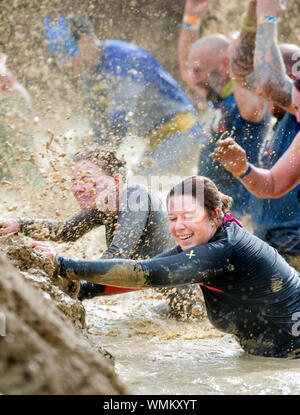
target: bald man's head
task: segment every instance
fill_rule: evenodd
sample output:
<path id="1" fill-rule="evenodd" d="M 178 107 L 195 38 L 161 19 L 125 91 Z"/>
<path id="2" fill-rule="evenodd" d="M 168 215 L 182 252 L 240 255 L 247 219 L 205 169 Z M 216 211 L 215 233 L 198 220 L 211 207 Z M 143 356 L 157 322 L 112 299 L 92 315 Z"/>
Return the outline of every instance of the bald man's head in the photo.
<path id="1" fill-rule="evenodd" d="M 196 41 L 192 46 L 190 51 L 190 55 L 196 53 L 208 53 L 210 57 L 215 57 L 226 52 L 230 44 L 230 42 L 228 38 L 221 34 L 212 34 L 203 37 Z"/>
<path id="2" fill-rule="evenodd" d="M 191 76 L 193 84 L 201 88 L 206 90 L 208 95 L 213 94 L 219 95 L 223 87 L 229 82 L 230 78 L 229 50 L 230 40 L 223 35 L 219 34 L 213 34 L 204 37 L 195 42 L 192 46 L 189 55 L 189 67 L 191 72 Z"/>

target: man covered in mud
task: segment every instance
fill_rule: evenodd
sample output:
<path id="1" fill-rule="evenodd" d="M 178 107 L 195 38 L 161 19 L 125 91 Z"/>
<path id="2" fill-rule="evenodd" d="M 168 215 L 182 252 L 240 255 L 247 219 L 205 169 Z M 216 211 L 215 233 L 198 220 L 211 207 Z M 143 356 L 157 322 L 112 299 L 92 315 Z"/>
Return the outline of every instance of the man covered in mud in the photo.
<path id="1" fill-rule="evenodd" d="M 264 169 L 271 169 L 282 156 L 284 162 L 288 162 L 288 158 L 284 156 L 292 144 L 297 147 L 297 141 L 293 144 L 294 139 L 300 130 L 300 120 L 296 117 L 299 103 L 296 87 L 294 90 L 294 106 L 292 102 L 293 80 L 296 74 L 294 70 L 300 55 L 300 49 L 292 45 L 284 45 L 283 49 L 279 47 L 277 39 L 277 21 L 283 10 L 280 0 L 258 0 L 255 18 L 246 30 L 241 31 L 232 59 L 232 68 L 236 81 L 257 95 L 261 96 L 282 114 L 274 128 L 273 134 L 267 138 L 262 147 L 258 163 L 253 163 Z M 257 235 L 276 248 L 299 270 L 297 258 L 300 252 L 300 220 L 299 197 L 300 186 L 295 182 L 288 192 L 284 192 L 275 199 L 257 199 L 252 214 L 252 219 Z M 251 160 L 245 169 L 241 170 L 235 175 L 243 183 L 250 183 L 256 174 L 251 171 Z M 221 141 L 213 156 L 222 163 L 222 154 L 226 147 L 226 153 L 232 150 L 236 147 L 227 146 L 228 140 L 223 145 Z M 292 53 L 289 66 L 285 61 L 290 49 Z M 266 187 L 266 193 L 273 197 Z M 229 170 L 234 169 L 236 174 L 235 166 L 231 166 Z M 253 192 L 261 197 L 261 193 Z M 296 151 L 293 158 L 298 156 Z M 253 186 L 248 188 L 254 190 Z"/>
<path id="2" fill-rule="evenodd" d="M 257 9 L 262 8 L 261 1 L 249 0 L 247 9 L 241 20 L 239 37 L 230 43 L 230 73 L 234 81 L 235 112 L 239 123 L 232 124 L 233 111 L 227 111 L 224 120 L 226 127 L 231 124 L 231 138 L 239 145 L 245 149 L 250 164 L 259 164 L 264 168 L 268 168 L 277 161 L 287 149 L 299 129 L 296 119 L 287 109 L 283 100 L 287 100 L 280 91 L 280 85 L 283 74 L 291 86 L 292 68 L 295 63 L 293 59 L 295 53 L 300 52 L 297 46 L 288 44 L 278 45 L 273 36 L 269 36 L 268 24 L 264 25 L 265 35 L 261 36 L 262 23 L 258 23 L 259 29 L 257 35 Z M 239 172 L 238 176 L 231 175 L 228 171 L 223 175 L 224 168 L 216 158 L 211 162 L 199 165 L 199 171 L 213 178 L 221 190 L 234 197 L 238 208 L 245 203 L 251 217 L 253 229 L 255 234 L 275 247 L 283 254 L 298 253 L 300 214 L 298 203 L 298 186 L 290 191 L 287 195 L 276 200 L 268 198 L 264 200 L 251 195 L 246 188 L 240 193 L 241 180 L 248 174 L 248 170 Z M 259 140 L 257 134 L 248 135 L 240 124 L 241 117 L 245 117 L 245 108 L 254 118 L 262 114 L 262 109 L 268 104 L 269 112 L 278 119 L 275 129 L 275 135 L 266 134 L 266 130 L 260 130 L 261 134 Z M 202 73 L 201 64 L 203 64 L 202 53 L 202 38 L 192 46 L 188 61 L 193 71 L 192 78 L 197 87 L 205 88 L 205 84 L 212 85 L 216 80 L 216 68 L 206 66 L 205 78 Z M 267 63 L 265 59 L 272 44 L 276 45 L 276 55 L 273 61 Z M 210 2 L 197 0 L 188 0 L 186 5 L 198 3 L 198 8 Z M 264 3 L 265 13 L 270 9 L 272 15 L 271 0 Z M 264 85 L 259 84 L 256 73 L 261 73 Z M 213 153 L 216 147 L 216 140 L 209 145 Z M 264 51 L 260 55 L 260 59 L 254 58 L 254 52 L 257 57 L 259 49 Z M 264 11 L 258 11 L 260 20 Z M 290 256 L 289 261 L 294 262 L 294 258 Z M 221 138 L 225 138 L 229 135 L 222 134 Z M 279 75 L 277 67 L 283 72 Z M 275 77 L 277 82 L 271 82 Z M 269 89 L 263 93 L 263 88 Z M 254 75 L 254 61 L 256 66 Z M 200 163 L 202 158 L 203 152 L 200 156 Z M 208 91 L 212 90 L 208 85 Z M 219 68 L 217 73 L 222 72 Z M 215 137 L 220 138 L 220 134 Z"/>
<path id="3" fill-rule="evenodd" d="M 45 31 L 50 53 L 54 55 L 59 65 L 75 77 L 81 74 L 86 94 L 86 109 L 98 143 L 102 146 L 110 145 L 115 149 L 129 133 L 149 142 L 141 164 L 135 168 L 135 173 L 145 175 L 177 173 L 181 166 L 186 166 L 187 161 L 197 153 L 204 141 L 197 113 L 190 101 L 179 85 L 171 76 L 147 51 L 136 45 L 124 41 L 114 40 L 98 40 L 91 23 L 82 16 L 72 15 L 67 17 L 59 16 L 56 24 L 52 23 L 49 18 L 45 18 Z"/>
<path id="4" fill-rule="evenodd" d="M 145 187 L 139 184 L 127 185 L 125 161 L 118 158 L 114 151 L 95 147 L 78 152 L 74 157 L 74 168 L 72 174 L 72 192 L 81 209 L 79 213 L 63 221 L 38 220 L 29 218 L 9 219 L 1 221 L 0 236 L 14 232 L 21 232 L 25 235 L 40 240 L 50 240 L 58 242 L 68 242 L 76 240 L 89 231 L 101 225 L 105 225 L 107 250 L 100 256 L 107 259 L 112 258 L 147 259 L 153 257 L 172 247 L 174 243 L 168 228 L 167 213 L 160 199 Z M 168 312 L 171 317 L 183 320 L 190 317 L 203 316 L 202 300 L 199 287 L 191 285 L 185 287 L 163 288 L 159 291 L 164 294 L 169 306 Z M 119 288 L 82 281 L 80 285 L 79 299 L 83 300 L 97 296 L 117 294 L 133 290 Z"/>

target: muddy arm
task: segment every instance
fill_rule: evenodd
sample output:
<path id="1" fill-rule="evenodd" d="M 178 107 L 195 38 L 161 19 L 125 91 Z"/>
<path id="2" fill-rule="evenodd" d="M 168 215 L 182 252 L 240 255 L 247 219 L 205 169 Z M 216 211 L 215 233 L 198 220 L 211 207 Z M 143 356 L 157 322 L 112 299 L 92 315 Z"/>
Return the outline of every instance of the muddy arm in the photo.
<path id="1" fill-rule="evenodd" d="M 63 221 L 55 221 L 39 219 L 23 218 L 18 219 L 20 224 L 20 232 L 24 233 L 24 235 L 40 240 L 50 240 L 58 242 L 69 242 L 77 240 L 86 233 L 96 227 L 104 224 L 105 219 L 105 215 L 97 209 L 92 209 L 83 211 Z"/>
<path id="2" fill-rule="evenodd" d="M 154 287 L 163 287 L 181 285 L 203 282 L 212 276 L 221 273 L 228 264 L 227 260 L 231 252 L 231 246 L 227 244 L 217 243 L 208 243 L 182 252 L 176 255 L 172 255 L 165 257 L 158 257 L 148 260 L 138 261 L 122 259 L 104 260 L 73 260 L 57 255 L 55 261 L 58 267 L 60 275 L 72 279 L 79 280 L 83 279 L 91 282 L 113 286 L 131 288 Z"/>

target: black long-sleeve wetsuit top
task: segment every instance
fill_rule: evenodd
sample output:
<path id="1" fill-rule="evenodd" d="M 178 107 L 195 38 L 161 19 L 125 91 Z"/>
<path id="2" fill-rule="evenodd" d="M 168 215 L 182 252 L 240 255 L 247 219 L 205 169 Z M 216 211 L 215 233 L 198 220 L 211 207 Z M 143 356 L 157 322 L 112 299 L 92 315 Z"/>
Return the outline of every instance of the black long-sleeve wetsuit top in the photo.
<path id="1" fill-rule="evenodd" d="M 286 356 L 290 352 L 300 347 L 300 337 L 297 328 L 297 321 L 300 317 L 300 278 L 298 273 L 280 256 L 276 250 L 235 223 L 229 222 L 220 227 L 210 242 L 184 251 L 176 247 L 152 259 L 135 261 L 119 259 L 94 261 L 72 260 L 57 255 L 56 259 L 62 276 L 66 276 L 72 279 L 83 279 L 94 282 L 125 287 L 139 287 L 143 286 L 162 287 L 193 283 L 200 283 L 205 300 L 208 316 L 214 326 L 224 332 L 234 334 L 245 351 L 251 354 L 278 357 Z"/>
<path id="2" fill-rule="evenodd" d="M 150 258 L 174 246 L 174 241 L 168 229 L 167 213 L 162 204 L 161 200 L 144 186 L 137 184 L 127 186 L 120 199 L 120 204 L 118 214 L 113 217 L 106 216 L 105 214 L 97 209 L 83 210 L 71 217 L 63 221 L 56 221 L 39 219 L 23 218 L 19 219 L 20 227 L 20 231 L 27 236 L 38 239 L 52 240 L 58 242 L 69 242 L 74 241 L 93 229 L 105 224 L 105 231 L 107 250 L 102 254 L 102 258 L 114 258 L 118 257 L 134 259 L 143 258 Z"/>
<path id="3" fill-rule="evenodd" d="M 120 258 L 141 259 L 150 258 L 174 246 L 174 241 L 169 231 L 166 211 L 158 197 L 144 186 L 135 184 L 125 188 L 120 200 L 118 214 L 112 218 L 97 209 L 83 210 L 77 214 L 63 221 L 23 218 L 19 219 L 20 229 L 26 236 L 60 242 L 73 242 L 94 228 L 105 225 L 105 231 L 107 248 L 101 258 Z M 93 298 L 94 296 L 114 294 L 120 292 L 126 292 L 126 290 L 113 289 L 109 286 L 85 281 L 81 281 L 80 286 L 79 299 Z M 179 287 L 178 290 L 184 292 Z"/>

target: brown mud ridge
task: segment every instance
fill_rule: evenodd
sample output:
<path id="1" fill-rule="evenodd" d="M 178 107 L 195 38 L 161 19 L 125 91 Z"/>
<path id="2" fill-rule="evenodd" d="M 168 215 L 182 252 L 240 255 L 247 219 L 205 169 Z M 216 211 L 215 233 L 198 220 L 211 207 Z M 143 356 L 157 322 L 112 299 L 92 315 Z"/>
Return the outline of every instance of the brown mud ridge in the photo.
<path id="1" fill-rule="evenodd" d="M 1 238 L 0 249 L 4 255 L 0 254 L 0 393 L 5 394 L 122 394 L 126 393 L 124 386 L 119 382 L 115 373 L 111 356 L 99 346 L 94 346 L 87 340 L 84 307 L 76 298 L 79 287 L 78 283 L 66 280 L 56 275 L 55 268 L 52 263 L 43 256 L 35 253 L 27 246 L 24 238 L 17 236 Z"/>

